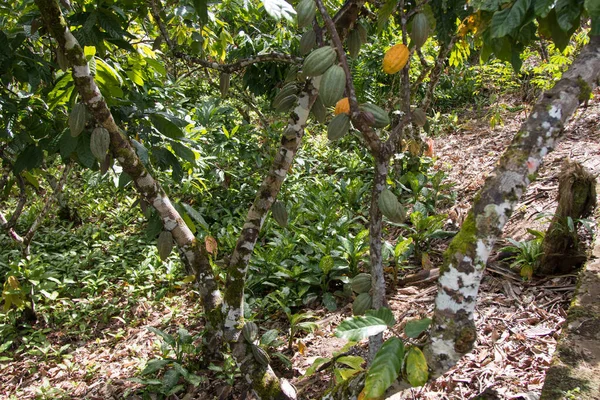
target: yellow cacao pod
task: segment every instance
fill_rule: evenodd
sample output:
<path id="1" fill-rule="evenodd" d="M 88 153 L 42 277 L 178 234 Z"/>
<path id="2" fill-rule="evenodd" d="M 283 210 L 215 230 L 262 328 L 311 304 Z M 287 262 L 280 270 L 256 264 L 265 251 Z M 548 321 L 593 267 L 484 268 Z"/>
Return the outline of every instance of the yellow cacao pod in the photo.
<path id="1" fill-rule="evenodd" d="M 394 74 L 400 71 L 407 64 L 409 56 L 409 51 L 407 47 L 403 44 L 398 44 L 391 47 L 385 54 L 383 61 L 383 71 L 388 74 Z"/>
<path id="2" fill-rule="evenodd" d="M 343 113 L 348 114 L 350 113 L 350 108 L 349 101 L 348 97 L 345 97 L 337 102 L 335 108 L 334 115 L 338 115 Z"/>

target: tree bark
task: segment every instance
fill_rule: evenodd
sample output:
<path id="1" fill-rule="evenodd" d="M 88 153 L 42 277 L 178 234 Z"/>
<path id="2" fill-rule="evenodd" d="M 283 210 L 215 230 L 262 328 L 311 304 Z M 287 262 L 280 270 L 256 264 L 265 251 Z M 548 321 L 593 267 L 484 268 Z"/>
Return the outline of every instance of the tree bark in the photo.
<path id="1" fill-rule="evenodd" d="M 433 376 L 438 376 L 454 365 L 466 353 L 471 351 L 476 338 L 476 331 L 473 319 L 477 295 L 486 262 L 496 240 L 500 237 L 504 226 L 528 185 L 535 175 L 545 155 L 554 148 L 566 122 L 582 102 L 588 99 L 600 76 L 600 36 L 593 36 L 562 78 L 536 105 L 478 194 L 472 208 L 461 229 L 445 253 L 444 263 L 440 270 L 438 289 L 429 340 L 425 350 L 429 366 L 433 371 Z"/>
<path id="2" fill-rule="evenodd" d="M 586 256 L 579 245 L 577 230 L 579 224 L 576 220 L 586 217 L 596 204 L 596 178 L 580 164 L 576 162 L 571 162 L 567 160 L 564 165 L 559 176 L 558 199 L 558 207 L 542 242 L 543 254 L 538 269 L 535 273 L 542 275 L 547 275 L 555 273 L 570 273 L 584 262 Z M 569 217 L 572 223 L 571 228 L 568 221 Z"/>

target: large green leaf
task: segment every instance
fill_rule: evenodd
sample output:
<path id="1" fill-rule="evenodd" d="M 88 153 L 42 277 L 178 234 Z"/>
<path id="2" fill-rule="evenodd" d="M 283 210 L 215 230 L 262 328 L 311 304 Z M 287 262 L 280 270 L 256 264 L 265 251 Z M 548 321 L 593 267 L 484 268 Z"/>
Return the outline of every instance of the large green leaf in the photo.
<path id="1" fill-rule="evenodd" d="M 567 32 L 573 28 L 573 27 L 577 28 L 579 24 L 578 21 L 581 11 L 581 2 L 578 0 L 558 0 L 556 3 L 555 9 L 557 17 L 557 21 L 560 27 L 563 31 Z"/>
<path id="2" fill-rule="evenodd" d="M 351 341 L 357 341 L 381 333 L 387 329 L 387 325 L 385 321 L 373 316 L 357 316 L 344 320 L 337 328 L 335 333 L 335 337 L 344 338 Z"/>
<path id="3" fill-rule="evenodd" d="M 536 0 L 534 5 L 535 15 L 542 18 L 546 17 L 553 7 L 556 0 Z"/>
<path id="4" fill-rule="evenodd" d="M 524 20 L 527 12 L 531 5 L 532 0 L 518 0 L 510 7 L 496 12 L 493 16 L 490 24 L 491 38 L 497 38 L 502 37 L 514 33 Z"/>
<path id="5" fill-rule="evenodd" d="M 362 365 L 365 361 L 363 357 L 357 356 L 344 356 L 337 359 L 335 363 L 343 364 L 353 369 L 360 370 L 362 369 Z"/>
<path id="6" fill-rule="evenodd" d="M 404 329 L 406 336 L 410 338 L 415 338 L 419 336 L 423 332 L 428 329 L 428 328 L 431 323 L 431 318 L 425 318 L 421 319 L 408 321 Z"/>
<path id="7" fill-rule="evenodd" d="M 170 138 L 175 139 L 183 137 L 184 135 L 183 131 L 176 124 L 166 117 L 160 114 L 154 113 L 155 114 L 150 114 L 150 118 L 155 128 L 162 134 Z"/>
<path id="8" fill-rule="evenodd" d="M 416 347 L 411 347 L 408 352 L 406 360 L 406 376 L 409 383 L 413 386 L 422 386 L 427 382 L 428 378 L 428 371 L 427 362 L 424 355 L 420 349 Z"/>
<path id="9" fill-rule="evenodd" d="M 29 169 L 35 168 L 40 165 L 43 159 L 43 152 L 37 145 L 31 145 L 27 147 L 18 155 L 14 165 L 14 173 L 18 174 L 24 170 Z"/>
<path id="10" fill-rule="evenodd" d="M 322 257 L 319 263 L 319 267 L 323 273 L 325 275 L 330 274 L 329 273 L 332 269 L 334 266 L 334 260 L 332 256 L 328 255 Z"/>
<path id="11" fill-rule="evenodd" d="M 380 398 L 385 392 L 398 377 L 402 367 L 402 361 L 404 357 L 404 345 L 402 341 L 396 337 L 392 337 L 385 342 L 376 354 L 366 375 L 364 391 L 364 399 Z"/>
<path id="12" fill-rule="evenodd" d="M 385 322 L 387 326 L 391 328 L 392 327 L 394 326 L 396 322 L 393 314 L 391 310 L 385 307 L 382 307 L 377 310 L 367 310 L 366 313 L 367 316 L 372 316 L 377 318 Z"/>
<path id="13" fill-rule="evenodd" d="M 206 24 L 208 21 L 208 17 L 207 0 L 193 0 L 193 4 L 200 21 L 202 24 Z"/>

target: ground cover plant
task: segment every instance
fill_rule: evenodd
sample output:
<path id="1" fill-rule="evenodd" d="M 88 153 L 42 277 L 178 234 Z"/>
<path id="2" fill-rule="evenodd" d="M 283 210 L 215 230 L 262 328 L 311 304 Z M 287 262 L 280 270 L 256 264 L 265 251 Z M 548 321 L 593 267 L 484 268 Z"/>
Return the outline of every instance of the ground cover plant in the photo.
<path id="1" fill-rule="evenodd" d="M 331 313 L 351 303 L 355 317 L 340 324 L 336 334 L 353 342 L 369 337 L 368 356 L 335 360 L 350 368 L 334 371 L 337 383 L 330 396 L 379 398 L 399 377 L 416 387 L 447 371 L 472 349 L 477 335 L 473 312 L 485 264 L 510 215 L 567 121 L 581 103 L 587 104 L 598 77 L 598 11 L 592 2 L 583 2 L 564 15 L 564 4 L 518 1 L 505 8 L 495 2 L 387 2 L 382 6 L 361 1 L 339 3 L 305 0 L 293 5 L 284 1 L 162 4 L 156 0 L 72 4 L 42 0 L 19 2 L 14 10 L 2 6 L 3 36 L 7 45 L 1 56 L 3 121 L 0 152 L 2 163 L 2 259 L 4 312 L 2 329 L 7 363 L 24 355 L 55 359 L 67 375 L 74 372 L 68 351 L 72 341 L 98 338 L 102 328 L 116 320 L 127 329 L 138 323 L 145 304 L 170 308 L 169 319 L 186 318 L 178 329 L 148 329 L 159 338 L 160 357 L 149 362 L 132 381 L 166 397 L 206 383 L 207 373 L 229 383 L 219 396 L 228 396 L 234 382 L 245 381 L 258 398 L 296 398 L 296 390 L 276 367 L 289 368 L 295 352 L 307 349 L 300 336 L 320 329 L 310 308 L 324 307 Z M 485 104 L 517 92 L 516 86 L 504 87 L 524 67 L 534 89 L 550 89 L 534 107 L 460 226 L 448 227 L 440 207 L 452 205 L 453 195 L 442 171 L 434 170 L 434 136 L 457 127 L 458 117 L 452 107 L 472 100 L 478 113 L 484 108 L 492 128 L 502 123 L 502 106 Z M 434 261 L 440 264 L 437 301 L 431 317 L 407 325 L 405 335 L 411 340 L 428 331 L 422 344 L 383 336 L 396 322 L 387 305 L 385 267 L 391 264 L 395 277 L 410 263 L 430 271 Z M 57 350 L 46 337 L 60 328 L 73 329 Z M 466 86 L 444 87 L 445 72 L 466 78 Z M 542 68 L 530 55 L 539 44 L 539 58 L 551 61 L 554 69 Z M 432 247 L 454 236 L 442 260 Z M 474 66 L 471 51 L 483 60 L 497 59 L 490 67 Z M 281 319 L 285 327 L 261 327 L 268 319 Z M 44 384 L 40 396 L 54 397 L 53 387 Z M 545 85 L 540 76 L 558 80 L 555 86 Z M 110 340 L 117 342 L 126 333 L 117 331 Z M 561 76 L 561 69 L 573 58 L 573 65 Z M 184 292 L 193 306 L 180 302 Z M 478 70 L 490 78 L 477 79 Z"/>

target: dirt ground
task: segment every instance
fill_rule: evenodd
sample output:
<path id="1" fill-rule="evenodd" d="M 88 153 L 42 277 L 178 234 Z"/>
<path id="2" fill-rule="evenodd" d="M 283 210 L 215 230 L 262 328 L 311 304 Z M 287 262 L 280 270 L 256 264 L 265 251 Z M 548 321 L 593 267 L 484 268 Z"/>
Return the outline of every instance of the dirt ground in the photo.
<path id="1" fill-rule="evenodd" d="M 474 351 L 466 356 L 452 370 L 428 385 L 404 392 L 404 399 L 467 399 L 486 393 L 488 398 L 533 400 L 539 397 L 576 282 L 574 275 L 556 276 L 524 282 L 516 272 L 492 258 L 483 280 L 476 313 L 478 337 Z M 137 375 L 142 360 L 156 355 L 155 335 L 146 330 L 148 326 L 183 325 L 194 331 L 194 319 L 168 304 L 159 309 L 140 302 L 136 311 L 139 323 L 137 327 L 125 326 L 117 321 L 100 332 L 96 340 L 78 343 L 68 365 L 31 358 L 0 364 L 0 397 L 19 399 L 44 398 L 81 398 L 98 399 L 141 398 L 136 392 L 140 385 L 129 380 Z M 486 120 L 463 118 L 464 123 L 452 133 L 435 139 L 436 166 L 445 170 L 457 193 L 457 203 L 447 211 L 451 224 L 460 224 L 470 206 L 471 200 L 526 116 L 526 110 L 504 115 L 505 125 L 490 130 Z M 552 213 L 556 208 L 557 177 L 562 161 L 568 158 L 579 161 L 595 174 L 600 174 L 600 91 L 587 108 L 581 109 L 567 127 L 562 140 L 554 152 L 547 157 L 537 180 L 530 187 L 505 230 L 506 237 L 522 240 L 527 237 L 526 228 L 544 230 L 548 220 L 536 218 L 542 213 Z M 327 357 L 344 346 L 346 341 L 333 337 L 334 328 L 352 313 L 348 306 L 334 314 L 317 309 L 320 330 L 301 339 L 306 348 L 303 355 L 297 352 L 292 359 L 293 368 L 289 375 L 303 399 L 316 398 L 334 382 L 331 374 L 319 373 L 307 379 L 301 377 L 317 357 Z M 398 323 L 389 334 L 402 335 L 403 326 L 408 320 L 431 315 L 435 293 L 435 279 L 420 284 L 389 289 L 388 300 Z M 247 397 L 212 375 L 207 382 L 196 388 L 190 386 L 185 396 L 171 398 L 185 399 L 232 398 Z M 198 302 L 188 294 L 181 301 L 191 307 Z M 50 339 L 60 344 L 61 338 L 58 332 Z M 364 354 L 364 346 L 355 351 Z"/>

